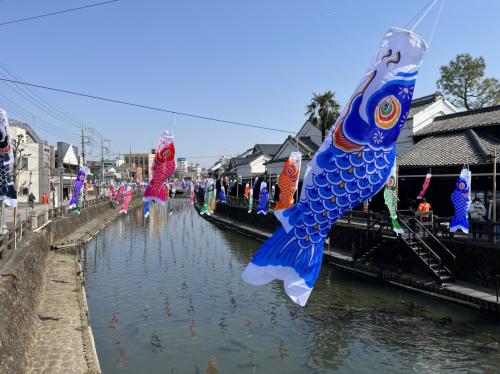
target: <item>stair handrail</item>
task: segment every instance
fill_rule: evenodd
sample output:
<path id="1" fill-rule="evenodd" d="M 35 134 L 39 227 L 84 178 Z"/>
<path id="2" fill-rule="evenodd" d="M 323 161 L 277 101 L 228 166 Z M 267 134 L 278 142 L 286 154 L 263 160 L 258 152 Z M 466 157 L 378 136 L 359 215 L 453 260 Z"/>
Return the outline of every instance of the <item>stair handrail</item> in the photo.
<path id="1" fill-rule="evenodd" d="M 414 218 L 413 218 L 417 224 L 418 224 L 421 229 L 436 242 L 438 243 L 448 256 L 449 255 L 453 260 L 453 264 L 455 267 L 456 257 L 440 240 L 424 225 L 418 220 Z"/>
<path id="2" fill-rule="evenodd" d="M 401 219 L 401 223 L 412 235 L 413 233 L 413 237 L 417 239 L 421 245 L 423 245 L 427 251 L 431 254 L 438 260 L 439 266 L 440 268 L 442 262 L 441 257 L 432 250 L 427 243 L 414 232 L 407 223 L 406 221 L 402 220 Z"/>

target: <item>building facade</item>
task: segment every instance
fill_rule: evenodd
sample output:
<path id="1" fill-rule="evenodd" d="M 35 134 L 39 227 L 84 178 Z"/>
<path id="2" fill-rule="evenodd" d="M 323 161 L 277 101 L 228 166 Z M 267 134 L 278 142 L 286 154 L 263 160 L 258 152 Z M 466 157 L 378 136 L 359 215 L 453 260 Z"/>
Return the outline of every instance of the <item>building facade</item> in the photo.
<path id="1" fill-rule="evenodd" d="M 41 202 L 44 195 L 50 199 L 50 165 L 51 157 L 50 148 L 28 124 L 14 120 L 9 121 L 10 126 L 9 128 L 11 139 L 19 141 L 19 147 L 22 151 L 22 161 L 15 160 L 15 164 L 19 167 L 14 170 L 19 202 L 26 202 L 30 193 L 33 193 L 37 202 Z"/>

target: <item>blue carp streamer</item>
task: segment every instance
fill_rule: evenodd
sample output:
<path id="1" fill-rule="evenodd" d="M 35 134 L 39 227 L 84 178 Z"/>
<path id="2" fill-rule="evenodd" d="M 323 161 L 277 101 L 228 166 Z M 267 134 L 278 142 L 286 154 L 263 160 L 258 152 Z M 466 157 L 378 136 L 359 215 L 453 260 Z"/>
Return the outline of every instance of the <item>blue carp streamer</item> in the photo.
<path id="1" fill-rule="evenodd" d="M 385 184 L 395 160 L 395 142 L 406 120 L 411 103 L 416 77 L 427 47 L 425 41 L 413 33 L 405 30 L 394 28 L 389 30 L 382 42 L 376 58 L 316 154 L 307 167 L 300 199 L 296 205 L 288 209 L 275 212 L 282 225 L 262 246 L 242 274 L 243 279 L 252 285 L 263 285 L 275 279 L 283 280 L 286 294 L 296 303 L 304 307 L 309 297 L 321 267 L 324 243 L 333 224 L 346 212 L 375 195 Z"/>
<path id="2" fill-rule="evenodd" d="M 450 197 L 455 208 L 455 213 L 450 224 L 450 232 L 455 232 L 459 229 L 465 233 L 469 232 L 468 212 L 471 202 L 470 194 L 471 190 L 471 173 L 468 169 L 464 168 L 458 178 L 455 187 L 454 191 Z"/>
<path id="3" fill-rule="evenodd" d="M 266 182 L 261 182 L 260 187 L 259 200 L 259 204 L 257 208 L 257 214 L 261 214 L 266 215 L 268 210 L 267 205 L 269 198 L 269 194 Z"/>

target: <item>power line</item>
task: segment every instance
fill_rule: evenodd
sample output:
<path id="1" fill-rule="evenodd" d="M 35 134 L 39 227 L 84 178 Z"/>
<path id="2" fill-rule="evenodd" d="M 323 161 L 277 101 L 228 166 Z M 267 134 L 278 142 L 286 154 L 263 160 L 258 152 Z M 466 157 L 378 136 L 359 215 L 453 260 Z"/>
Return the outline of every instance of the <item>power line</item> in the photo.
<path id="1" fill-rule="evenodd" d="M 38 108 L 56 120 L 63 122 L 57 115 L 44 104 L 42 103 L 31 95 L 23 91 L 19 87 L 6 83 L 6 85 L 20 96 L 25 100 Z M 66 132 L 71 134 L 71 131 L 69 131 L 65 129 L 59 128 L 60 131 Z M 56 126 L 54 125 L 54 127 L 58 127 Z"/>
<path id="2" fill-rule="evenodd" d="M 62 122 L 66 122 L 70 121 L 74 123 L 74 124 L 71 123 L 69 124 L 79 129 L 81 121 L 78 121 L 74 119 L 69 115 L 61 109 L 56 106 L 52 104 L 36 91 L 28 87 L 23 87 L 26 91 L 30 93 L 39 99 L 48 106 L 63 117 L 64 121 Z M 4 70 L 8 74 L 7 78 L 10 78 L 18 80 L 22 80 L 23 78 L 15 74 L 11 71 L 4 65 L 0 64 L 0 69 Z M 5 75 L 4 73 L 0 72 L 0 74 Z"/>
<path id="3" fill-rule="evenodd" d="M 27 21 L 42 18 L 61 14 L 89 8 L 108 4 L 120 1 L 121 0 L 110 0 L 108 1 L 91 4 L 85 6 L 74 8 L 58 11 L 44 14 L 25 18 L 0 23 L 0 26 Z"/>
<path id="4" fill-rule="evenodd" d="M 3 81 L 17 84 L 27 86 L 48 90 L 63 93 L 84 97 L 97 100 L 103 101 L 145 109 L 162 112 L 188 117 L 222 123 L 238 126 L 254 128 L 290 134 L 294 134 L 294 132 L 286 130 L 238 122 L 200 115 L 182 112 L 156 107 L 134 103 L 128 102 L 121 100 L 108 98 L 72 91 L 50 87 L 41 85 L 3 78 L 0 78 L 0 81 Z"/>
<path id="5" fill-rule="evenodd" d="M 49 122 L 35 115 L 12 100 L 5 96 L 0 94 L 0 101 L 3 101 L 9 109 L 11 111 L 16 108 L 18 112 L 25 113 L 22 115 L 27 116 L 28 120 L 26 118 L 22 118 L 26 123 L 30 123 L 36 127 L 40 127 L 41 124 L 45 124 L 43 125 L 50 130 L 49 133 L 53 135 L 65 137 L 71 137 L 69 138 L 79 137 L 79 135 L 73 133 L 66 130 L 60 129 Z M 31 122 L 35 119 L 42 123 L 36 125 Z M 48 132 L 47 130 L 44 131 Z"/>

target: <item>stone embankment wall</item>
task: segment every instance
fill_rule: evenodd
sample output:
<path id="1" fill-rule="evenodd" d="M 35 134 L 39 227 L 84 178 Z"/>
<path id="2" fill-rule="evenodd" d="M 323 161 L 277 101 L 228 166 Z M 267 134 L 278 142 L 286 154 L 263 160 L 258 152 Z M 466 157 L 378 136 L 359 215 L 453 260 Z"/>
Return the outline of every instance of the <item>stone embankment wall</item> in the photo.
<path id="1" fill-rule="evenodd" d="M 23 373 L 27 364 L 30 345 L 34 338 L 35 331 L 33 327 L 35 320 L 38 316 L 36 311 L 38 296 L 42 288 L 46 257 L 50 247 L 50 243 L 46 234 L 32 235 L 25 239 L 23 244 L 2 268 L 0 280 L 0 373 Z"/>
<path id="2" fill-rule="evenodd" d="M 39 317 L 37 312 L 40 293 L 43 288 L 44 277 L 47 255 L 53 243 L 61 242 L 85 224 L 93 220 L 109 220 L 111 207 L 109 200 L 82 210 L 80 215 L 69 214 L 52 220 L 38 233 L 29 233 L 23 240 L 18 248 L 0 270 L 0 373 L 24 373 L 29 360 L 29 354 L 34 340 L 35 330 L 35 322 Z M 135 204 L 131 202 L 131 210 Z M 134 198 L 136 204 L 139 199 Z M 119 210 L 115 209 L 117 215 Z"/>

